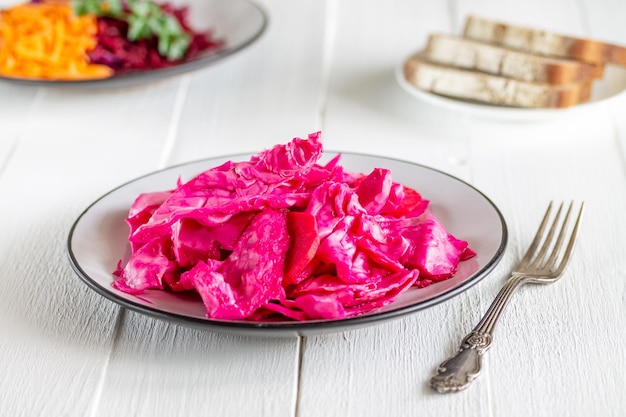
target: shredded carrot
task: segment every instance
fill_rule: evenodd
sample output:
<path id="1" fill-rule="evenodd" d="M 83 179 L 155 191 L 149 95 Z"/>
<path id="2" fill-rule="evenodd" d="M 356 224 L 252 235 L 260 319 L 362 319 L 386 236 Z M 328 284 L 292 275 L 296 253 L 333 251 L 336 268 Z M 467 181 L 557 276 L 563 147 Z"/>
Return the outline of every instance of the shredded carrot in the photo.
<path id="1" fill-rule="evenodd" d="M 71 6 L 67 0 L 47 0 L 37 3 L 25 3 L 0 11 L 0 75 L 9 77 L 60 80 L 100 79 L 112 76 L 114 72 L 109 66 L 89 63 L 88 52 L 96 46 L 97 20 L 95 16 L 87 15 L 78 17 L 74 14 Z"/>

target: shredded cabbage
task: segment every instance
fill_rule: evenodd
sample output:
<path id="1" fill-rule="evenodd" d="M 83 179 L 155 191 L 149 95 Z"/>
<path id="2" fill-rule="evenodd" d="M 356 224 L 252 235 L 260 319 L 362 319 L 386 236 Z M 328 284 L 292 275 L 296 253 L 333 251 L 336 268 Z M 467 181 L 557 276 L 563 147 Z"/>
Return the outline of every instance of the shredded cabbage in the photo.
<path id="1" fill-rule="evenodd" d="M 125 265 L 119 264 L 113 287 L 129 293 L 139 294 L 148 289 L 170 291 L 194 291 L 202 298 L 208 318 L 232 320 L 273 320 L 277 318 L 299 320 L 337 319 L 355 316 L 387 305 L 412 286 L 423 287 L 454 276 L 460 262 L 475 256 L 467 242 L 452 236 L 428 209 L 428 202 L 415 190 L 393 181 L 390 170 L 377 168 L 367 175 L 347 171 L 340 164 L 340 155 L 324 165 L 318 163 L 323 151 L 319 133 L 313 133 L 306 139 L 298 138 L 264 151 L 243 162 L 228 162 L 203 172 L 172 190 L 139 195 L 131 208 L 127 219 L 132 256 Z"/>

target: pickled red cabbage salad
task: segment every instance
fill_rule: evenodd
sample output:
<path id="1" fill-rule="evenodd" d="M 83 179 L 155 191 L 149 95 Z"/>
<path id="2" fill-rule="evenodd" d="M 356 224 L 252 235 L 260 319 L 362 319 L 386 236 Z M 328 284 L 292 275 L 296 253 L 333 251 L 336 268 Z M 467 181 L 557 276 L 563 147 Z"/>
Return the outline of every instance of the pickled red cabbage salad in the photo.
<path id="1" fill-rule="evenodd" d="M 266 321 L 283 320 L 323 320 L 348 318 L 378 309 L 389 304 L 410 287 L 424 287 L 453 276 L 460 262 L 475 256 L 467 242 L 453 237 L 428 209 L 428 202 L 415 190 L 393 181 L 390 170 L 378 168 L 367 174 L 350 172 L 340 164 L 341 154 L 323 165 L 318 163 L 323 151 L 319 132 L 268 149 L 242 162 L 229 161 L 201 173 L 186 183 L 179 182 L 173 190 L 139 194 L 125 219 L 130 227 L 129 240 L 132 254 L 124 266 L 120 260 L 113 287 L 126 293 L 139 294 L 149 289 L 176 292 L 195 292 L 201 297 L 209 319 Z"/>

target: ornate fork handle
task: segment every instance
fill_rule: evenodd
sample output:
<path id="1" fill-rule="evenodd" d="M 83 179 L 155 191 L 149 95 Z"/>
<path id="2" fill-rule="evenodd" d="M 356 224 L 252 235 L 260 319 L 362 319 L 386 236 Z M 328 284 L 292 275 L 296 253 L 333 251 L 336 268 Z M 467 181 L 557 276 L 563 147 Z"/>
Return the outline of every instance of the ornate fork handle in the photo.
<path id="1" fill-rule="evenodd" d="M 452 357 L 441 364 L 438 368 L 436 374 L 430 381 L 432 387 L 441 393 L 458 391 L 465 388 L 479 375 L 481 368 L 481 357 L 491 345 L 493 332 L 496 323 L 515 290 L 520 286 L 529 282 L 540 284 L 548 284 L 554 282 L 560 278 L 571 256 L 578 231 L 583 212 L 584 204 L 581 204 L 580 210 L 571 232 L 566 240 L 567 227 L 573 203 L 570 204 L 563 222 L 559 221 L 563 205 L 559 207 L 551 226 L 546 231 L 552 206 L 551 202 L 538 229 L 526 253 L 513 270 L 513 274 L 500 291 L 479 324 L 464 338 L 459 351 Z M 550 248 L 554 237 L 556 237 L 554 245 Z"/>
<path id="2" fill-rule="evenodd" d="M 491 347 L 493 330 L 498 319 L 513 294 L 515 289 L 524 283 L 524 276 L 513 275 L 502 288 L 477 326 L 463 338 L 460 348 L 455 354 L 439 365 L 435 374 L 430 381 L 431 387 L 441 393 L 458 391 L 467 387 L 479 374 L 481 370 L 481 357 Z"/>

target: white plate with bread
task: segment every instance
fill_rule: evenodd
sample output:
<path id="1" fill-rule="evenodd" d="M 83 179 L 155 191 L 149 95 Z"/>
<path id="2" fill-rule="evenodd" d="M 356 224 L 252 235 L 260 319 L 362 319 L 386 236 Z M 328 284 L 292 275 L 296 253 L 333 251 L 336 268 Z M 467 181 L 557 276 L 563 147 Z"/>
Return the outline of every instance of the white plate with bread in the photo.
<path id="1" fill-rule="evenodd" d="M 424 49 L 411 55 L 397 68 L 396 77 L 402 87 L 417 98 L 436 105 L 488 117 L 525 120 L 547 118 L 566 113 L 568 110 L 586 108 L 611 101 L 626 92 L 626 47 L 588 39 L 578 38 L 471 16 L 467 20 L 462 36 L 431 34 Z"/>

